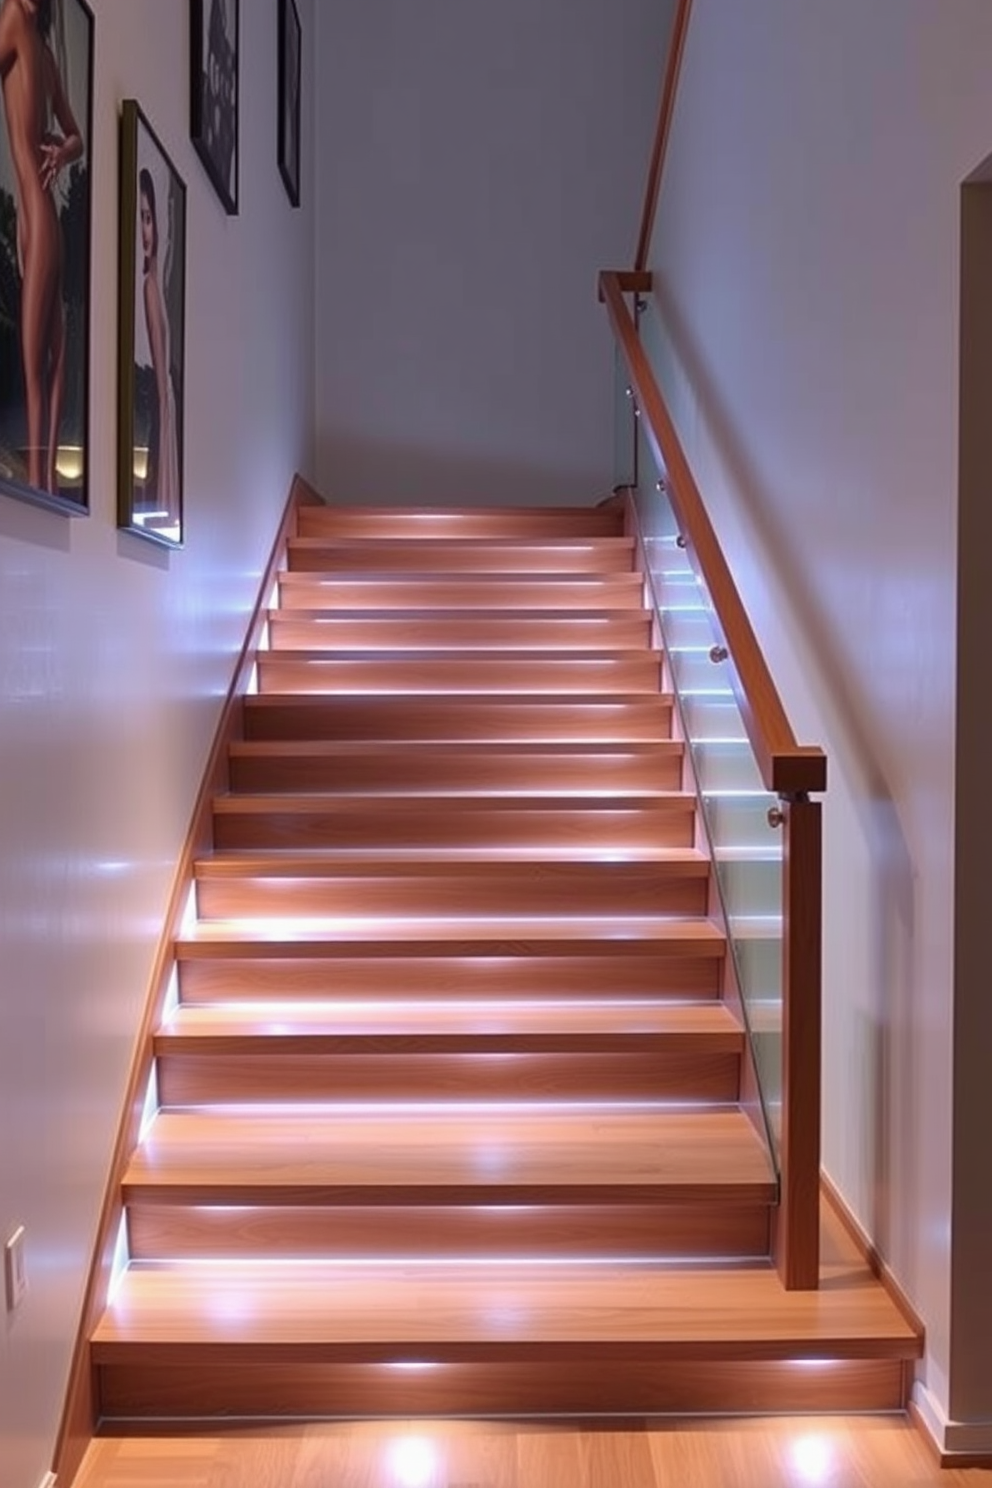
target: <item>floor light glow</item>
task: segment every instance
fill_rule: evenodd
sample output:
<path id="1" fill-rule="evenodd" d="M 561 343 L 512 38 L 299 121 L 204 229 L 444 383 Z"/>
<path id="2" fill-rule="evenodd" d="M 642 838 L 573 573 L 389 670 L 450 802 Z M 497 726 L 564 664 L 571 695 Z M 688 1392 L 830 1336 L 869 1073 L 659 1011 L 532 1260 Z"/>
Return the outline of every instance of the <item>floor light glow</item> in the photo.
<path id="1" fill-rule="evenodd" d="M 401 1438 L 393 1444 L 390 1453 L 390 1466 L 395 1483 L 402 1488 L 426 1488 L 434 1477 L 437 1465 L 437 1453 L 433 1443 L 425 1438 Z"/>
<path id="2" fill-rule="evenodd" d="M 799 1438 L 791 1445 L 790 1455 L 792 1466 L 803 1483 L 813 1485 L 826 1484 L 833 1474 L 835 1463 L 835 1455 L 832 1442 L 826 1437 L 821 1435 L 812 1435 Z"/>

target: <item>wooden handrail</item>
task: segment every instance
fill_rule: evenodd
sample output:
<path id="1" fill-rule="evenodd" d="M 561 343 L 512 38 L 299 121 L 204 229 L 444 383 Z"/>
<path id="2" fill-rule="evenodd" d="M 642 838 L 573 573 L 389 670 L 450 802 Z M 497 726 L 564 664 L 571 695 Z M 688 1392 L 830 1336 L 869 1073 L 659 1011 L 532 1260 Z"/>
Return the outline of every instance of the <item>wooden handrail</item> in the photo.
<path id="1" fill-rule="evenodd" d="M 643 206 L 640 230 L 634 262 L 638 270 L 645 269 L 654 224 L 667 145 L 673 114 L 683 53 L 693 0 L 678 0 L 666 61 L 665 74 Z"/>
<path id="2" fill-rule="evenodd" d="M 665 475 L 667 490 L 688 556 L 710 595 L 718 636 L 733 659 L 735 693 L 764 784 L 771 791 L 790 796 L 826 789 L 826 757 L 820 748 L 797 743 L 657 383 L 638 336 L 636 326 L 623 296 L 625 292 L 642 292 L 650 286 L 650 275 L 642 271 L 627 272 L 605 271 L 600 276 L 600 292 L 624 357 L 642 428 Z"/>

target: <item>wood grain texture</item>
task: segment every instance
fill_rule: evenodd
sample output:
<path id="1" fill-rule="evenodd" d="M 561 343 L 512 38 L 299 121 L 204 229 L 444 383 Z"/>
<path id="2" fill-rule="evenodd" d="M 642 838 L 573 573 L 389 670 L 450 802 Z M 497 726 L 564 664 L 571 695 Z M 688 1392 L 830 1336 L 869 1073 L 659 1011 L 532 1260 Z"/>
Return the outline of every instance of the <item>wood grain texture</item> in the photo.
<path id="1" fill-rule="evenodd" d="M 483 653 L 492 647 L 544 650 L 553 647 L 568 654 L 591 646 L 607 646 L 613 650 L 642 648 L 649 644 L 650 624 L 648 617 L 636 610 L 559 612 L 553 610 L 492 612 L 450 610 L 440 617 L 427 610 L 380 612 L 372 611 L 341 612 L 330 615 L 321 610 L 273 610 L 268 612 L 269 643 L 273 650 L 334 648 L 401 651 L 433 646 L 451 647 Z"/>
<path id="2" fill-rule="evenodd" d="M 815 1416 L 618 1422 L 592 1429 L 580 1423 L 484 1422 L 400 1418 L 381 1422 L 212 1428 L 189 1435 L 113 1436 L 94 1442 L 75 1488 L 175 1488 L 181 1483 L 206 1488 L 316 1488 L 401 1488 L 403 1470 L 423 1464 L 422 1488 L 674 1488 L 808 1488 L 812 1473 L 846 1488 L 990 1488 L 992 1473 L 939 1468 L 904 1414 Z"/>
<path id="3" fill-rule="evenodd" d="M 567 1259 L 591 1259 L 609 1253 L 633 1260 L 736 1257 L 756 1260 L 767 1256 L 769 1245 L 769 1205 L 763 1201 L 745 1204 L 551 1203 L 503 1206 L 388 1205 L 364 1206 L 192 1206 L 159 1199 L 147 1205 L 136 1199 L 128 1207 L 129 1242 L 134 1260 L 153 1260 L 166 1256 L 263 1258 L 271 1254 L 300 1259 L 353 1259 L 360 1254 L 373 1261 L 431 1254 L 440 1259 L 498 1257 L 509 1260 L 551 1255 Z"/>
<path id="4" fill-rule="evenodd" d="M 418 540 L 432 543 L 438 538 L 535 538 L 614 536 L 623 535 L 622 518 L 611 507 L 522 507 L 509 504 L 496 507 L 420 507 L 414 508 L 384 504 L 371 507 L 354 507 L 323 503 L 309 508 L 302 516 L 298 529 L 300 536 L 348 540 L 376 538 Z"/>
<path id="5" fill-rule="evenodd" d="M 784 1284 L 790 1288 L 816 1287 L 819 1274 L 819 1181 L 820 1155 L 822 900 L 822 822 L 819 802 L 793 801 L 786 806 L 783 888 L 783 988 L 782 1189 L 775 1236 L 776 1257 Z"/>
<path id="6" fill-rule="evenodd" d="M 663 1103 L 629 1106 L 619 1102 L 546 1105 L 502 1102 L 480 1107 L 476 1101 L 376 1104 L 367 1100 L 333 1103 L 329 1097 L 319 1104 L 269 1112 L 232 1110 L 159 1111 L 134 1155 L 123 1180 L 124 1194 L 191 1202 L 258 1203 L 425 1203 L 670 1202 L 724 1197 L 730 1203 L 774 1200 L 776 1187 L 767 1154 L 745 1117 L 731 1108 L 672 1108 Z"/>
<path id="7" fill-rule="evenodd" d="M 320 609 L 330 613 L 360 609 L 378 611 L 429 608 L 442 613 L 445 609 L 492 611 L 501 608 L 509 610 L 594 611 L 625 609 L 639 612 L 642 600 L 642 580 L 633 572 L 618 572 L 607 576 L 574 574 L 565 577 L 533 574 L 514 576 L 473 574 L 466 577 L 446 576 L 389 575 L 382 577 L 337 576 L 332 579 L 313 574 L 285 572 L 279 578 L 280 609 Z"/>
<path id="8" fill-rule="evenodd" d="M 691 0 L 678 0 L 673 18 L 666 57 L 665 69 L 642 209 L 640 225 L 634 259 L 635 271 L 646 270 L 655 221 L 668 140 L 675 108 L 683 53 L 691 15 Z"/>
<path id="9" fill-rule="evenodd" d="M 190 1423 L 218 1417 L 300 1418 L 505 1417 L 634 1417 L 783 1411 L 900 1410 L 904 1404 L 903 1362 L 898 1359 L 844 1359 L 822 1369 L 796 1361 L 736 1360 L 647 1357 L 645 1351 L 592 1350 L 584 1340 L 562 1356 L 537 1360 L 446 1361 L 396 1358 L 369 1364 L 313 1361 L 302 1367 L 270 1357 L 261 1362 L 243 1359 L 240 1351 L 214 1361 L 193 1354 L 173 1362 L 166 1348 L 123 1356 L 120 1363 L 101 1367 L 101 1405 L 109 1427 L 148 1415 Z"/>
<path id="10" fill-rule="evenodd" d="M 660 693 L 657 697 L 616 695 L 594 703 L 577 696 L 519 701 L 511 697 L 463 696 L 435 699 L 307 697 L 253 695 L 244 699 L 245 735 L 248 739 L 269 740 L 359 739 L 455 742 L 539 742 L 580 741 L 611 744 L 669 738 L 672 698 Z"/>
<path id="11" fill-rule="evenodd" d="M 494 573 L 501 576 L 532 573 L 560 575 L 574 573 L 605 574 L 630 570 L 631 540 L 627 535 L 579 537 L 564 535 L 552 541 L 535 536 L 470 538 L 436 536 L 428 543 L 387 536 L 365 539 L 303 535 L 291 538 L 287 547 L 287 565 L 290 572 L 385 574 L 424 573 L 434 576 L 462 573 Z"/>

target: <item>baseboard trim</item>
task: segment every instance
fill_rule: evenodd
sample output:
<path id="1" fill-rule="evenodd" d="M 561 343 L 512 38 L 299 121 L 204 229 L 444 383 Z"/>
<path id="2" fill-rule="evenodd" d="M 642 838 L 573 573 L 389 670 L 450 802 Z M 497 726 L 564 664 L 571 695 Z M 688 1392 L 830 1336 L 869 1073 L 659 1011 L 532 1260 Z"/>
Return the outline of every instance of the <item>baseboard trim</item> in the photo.
<path id="1" fill-rule="evenodd" d="M 173 942 L 183 916 L 193 880 L 193 863 L 210 838 L 212 795 L 226 787 L 228 744 L 241 730 L 243 707 L 273 585 L 290 535 L 295 534 L 299 508 L 322 500 L 298 474 L 293 479 L 225 702 L 222 707 L 185 838 L 180 849 L 145 995 L 145 1009 L 136 1039 L 89 1270 L 54 1453 L 54 1471 L 61 1481 L 72 1483 L 96 1427 L 99 1408 L 89 1354 L 89 1338 L 106 1304 L 121 1216 L 120 1188 L 124 1170 L 137 1140 L 145 1093 L 153 1061 L 152 1037 L 162 1013 L 174 965 Z"/>
<path id="2" fill-rule="evenodd" d="M 992 1420 L 977 1422 L 957 1422 L 948 1418 L 939 1403 L 921 1381 L 916 1381 L 910 1401 L 910 1415 L 937 1459 L 941 1467 L 992 1469 Z"/>
<path id="3" fill-rule="evenodd" d="M 845 1201 L 841 1194 L 827 1174 L 821 1170 L 820 1181 L 822 1194 L 858 1250 L 875 1279 L 881 1284 L 909 1326 L 924 1340 L 926 1326 L 905 1292 Z"/>

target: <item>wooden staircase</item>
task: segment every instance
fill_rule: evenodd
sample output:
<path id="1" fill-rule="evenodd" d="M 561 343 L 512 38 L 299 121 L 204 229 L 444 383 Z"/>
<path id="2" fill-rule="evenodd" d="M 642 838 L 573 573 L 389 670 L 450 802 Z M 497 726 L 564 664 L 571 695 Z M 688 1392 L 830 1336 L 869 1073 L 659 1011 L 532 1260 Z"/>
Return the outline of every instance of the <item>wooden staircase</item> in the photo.
<path id="1" fill-rule="evenodd" d="M 155 1036 L 156 1099 L 123 1181 L 129 1259 L 90 1343 L 98 1412 L 104 1419 L 413 1414 L 576 1413 L 899 1407 L 919 1339 L 835 1233 L 825 1246 L 825 1284 L 818 1293 L 785 1293 L 768 1258 L 777 1180 L 761 1133 L 740 1101 L 744 1033 L 723 993 L 726 949 L 724 930 L 710 915 L 710 872 L 685 761 L 621 511 L 613 506 L 582 511 L 414 512 L 303 508 L 257 662 L 257 691 L 245 700 L 245 737 L 230 747 L 230 791 L 214 801 L 213 850 L 196 864 L 196 913 L 175 944 L 177 994 Z"/>

